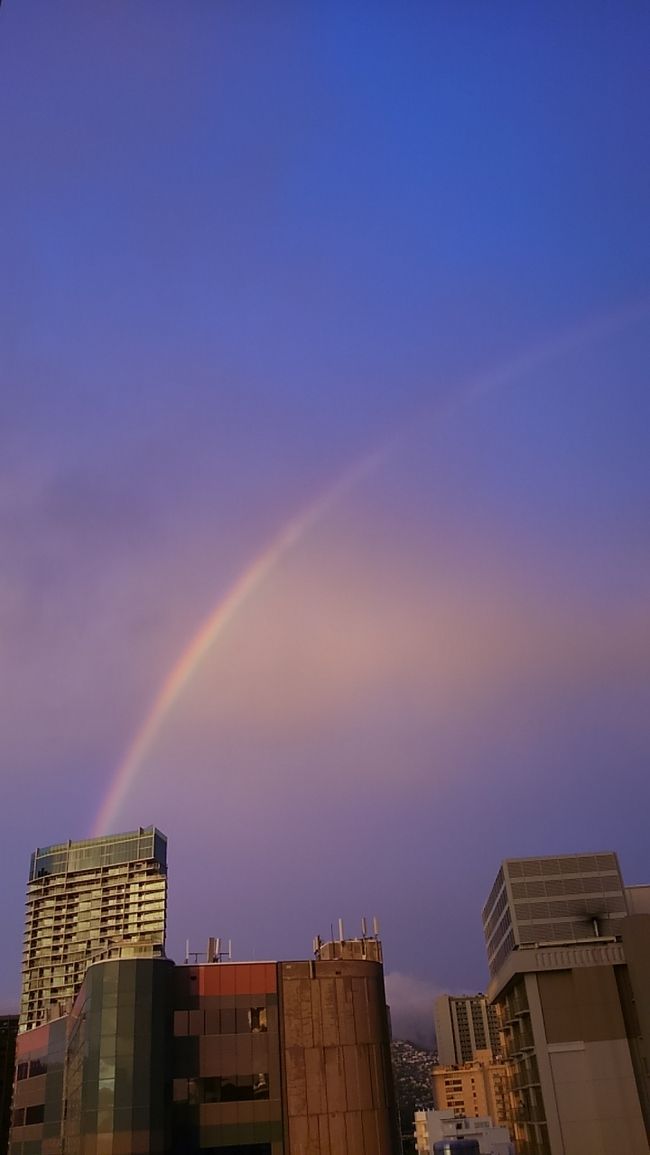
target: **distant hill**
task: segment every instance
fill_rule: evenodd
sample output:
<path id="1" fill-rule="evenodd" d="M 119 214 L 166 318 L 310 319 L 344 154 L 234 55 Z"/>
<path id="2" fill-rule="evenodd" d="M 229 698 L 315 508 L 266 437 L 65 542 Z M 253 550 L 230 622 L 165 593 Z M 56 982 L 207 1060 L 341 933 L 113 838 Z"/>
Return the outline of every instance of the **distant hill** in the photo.
<path id="1" fill-rule="evenodd" d="M 402 1136 L 405 1153 L 415 1151 L 412 1139 L 413 1129 L 413 1117 L 416 1109 L 432 1106 L 432 1081 L 431 1074 L 435 1058 L 434 1052 L 419 1045 L 406 1041 L 395 1040 L 391 1045 L 392 1064 L 400 1115 Z"/>

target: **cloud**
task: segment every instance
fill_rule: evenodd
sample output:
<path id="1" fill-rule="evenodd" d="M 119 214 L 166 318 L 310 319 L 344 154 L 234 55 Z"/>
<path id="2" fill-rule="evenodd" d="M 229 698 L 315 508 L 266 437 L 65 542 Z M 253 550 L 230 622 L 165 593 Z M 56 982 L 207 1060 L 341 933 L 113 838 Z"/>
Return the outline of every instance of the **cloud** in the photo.
<path id="1" fill-rule="evenodd" d="M 393 1038 L 404 1039 L 432 1049 L 435 1043 L 434 1018 L 434 1003 L 437 996 L 444 992 L 435 983 L 393 970 L 385 976 L 387 1002 L 390 1008 Z"/>

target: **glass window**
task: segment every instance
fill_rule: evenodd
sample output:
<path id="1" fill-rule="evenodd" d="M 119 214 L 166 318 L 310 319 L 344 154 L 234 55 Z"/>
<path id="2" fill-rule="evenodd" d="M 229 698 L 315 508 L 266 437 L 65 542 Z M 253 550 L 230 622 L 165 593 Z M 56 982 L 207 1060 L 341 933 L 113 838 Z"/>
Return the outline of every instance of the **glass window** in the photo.
<path id="1" fill-rule="evenodd" d="M 210 1103 L 260 1100 L 269 1098 L 269 1074 L 264 1072 L 246 1075 L 215 1076 L 189 1081 L 196 1084 L 194 1091 L 197 1097 L 192 1100 L 192 1088 L 190 1088 L 190 1102 L 201 1102 Z"/>
<path id="2" fill-rule="evenodd" d="M 174 1102 L 184 1102 L 188 1100 L 188 1079 L 176 1078 L 173 1081 L 173 1098 Z"/>
<path id="3" fill-rule="evenodd" d="M 41 1124 L 44 1120 L 44 1104 L 37 1104 L 39 1105 L 28 1106 L 25 1111 L 25 1125 Z"/>
<path id="4" fill-rule="evenodd" d="M 189 1032 L 188 1023 L 188 1018 L 189 1012 L 185 1011 L 174 1011 L 174 1036 L 187 1036 Z"/>
<path id="5" fill-rule="evenodd" d="M 209 1035 L 219 1034 L 221 1031 L 220 1018 L 220 1014 L 219 1010 L 206 1010 L 205 1033 Z"/>
<path id="6" fill-rule="evenodd" d="M 112 992 L 108 992 L 108 999 L 111 1001 L 107 1003 L 105 991 L 102 1009 L 100 1028 L 101 1035 L 105 1037 L 116 1037 L 118 1029 L 118 1022 L 117 991 Z"/>
<path id="7" fill-rule="evenodd" d="M 214 1101 L 222 1101 L 227 1102 L 239 1100 L 239 1089 L 236 1076 L 221 1076 L 209 1081 L 217 1085 L 218 1090 L 217 1097 Z"/>
<path id="8" fill-rule="evenodd" d="M 226 1034 L 232 1034 L 236 1032 L 236 1013 L 234 1008 L 221 1008 L 221 1033 Z"/>
<path id="9" fill-rule="evenodd" d="M 109 1108 L 103 1108 L 97 1112 L 95 1119 L 95 1130 L 101 1133 L 112 1131 L 114 1128 L 114 1112 Z"/>
<path id="10" fill-rule="evenodd" d="M 221 1101 L 221 1079 L 218 1077 L 208 1077 L 203 1079 L 203 1102 L 208 1103 L 212 1103 Z"/>
<path id="11" fill-rule="evenodd" d="M 242 1144 L 206 1148 L 201 1148 L 201 1155 L 272 1155 L 272 1147 L 270 1143 L 256 1143 L 252 1144 Z"/>
<path id="12" fill-rule="evenodd" d="M 267 1023 L 267 1012 L 266 1007 L 251 1007 L 248 1011 L 248 1026 L 250 1031 L 254 1033 L 261 1032 L 266 1032 L 268 1028 Z"/>
<path id="13" fill-rule="evenodd" d="M 189 1013 L 189 1035 L 202 1035 L 204 1032 L 204 1014 L 203 1010 L 191 1010 Z"/>
<path id="14" fill-rule="evenodd" d="M 252 1086 L 253 1094 L 253 1098 L 258 1099 L 269 1099 L 269 1078 L 268 1073 L 261 1072 L 253 1075 Z"/>
<path id="15" fill-rule="evenodd" d="M 96 1083 L 98 1094 L 98 1109 L 113 1109 L 114 1103 L 115 1085 L 114 1080 L 100 1080 Z"/>

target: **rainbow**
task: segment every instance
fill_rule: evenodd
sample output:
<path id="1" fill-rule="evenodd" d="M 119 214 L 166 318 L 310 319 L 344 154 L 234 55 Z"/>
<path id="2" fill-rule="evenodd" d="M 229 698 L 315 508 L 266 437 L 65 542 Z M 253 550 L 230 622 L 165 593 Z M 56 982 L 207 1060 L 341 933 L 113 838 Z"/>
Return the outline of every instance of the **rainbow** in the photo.
<path id="1" fill-rule="evenodd" d="M 382 463 L 400 437 L 395 437 L 388 443 L 365 456 L 288 523 L 237 579 L 198 629 L 170 671 L 118 767 L 93 825 L 92 838 L 108 831 L 167 715 L 212 647 L 245 603 L 311 526 L 315 523 L 352 488 Z"/>
<path id="2" fill-rule="evenodd" d="M 253 561 L 221 598 L 193 636 L 166 678 L 114 774 L 93 825 L 92 837 L 96 837 L 109 831 L 133 783 L 167 716 L 208 653 L 246 602 L 305 534 L 339 501 L 354 487 L 383 464 L 387 457 L 422 426 L 423 420 L 431 420 L 434 410 L 430 405 L 379 447 L 363 457 L 303 510 L 292 518 Z M 445 402 L 436 406 L 435 416 L 444 416 L 460 405 L 509 382 L 555 358 L 606 336 L 648 313 L 650 301 L 646 298 L 615 312 L 595 318 L 533 348 L 460 386 Z"/>

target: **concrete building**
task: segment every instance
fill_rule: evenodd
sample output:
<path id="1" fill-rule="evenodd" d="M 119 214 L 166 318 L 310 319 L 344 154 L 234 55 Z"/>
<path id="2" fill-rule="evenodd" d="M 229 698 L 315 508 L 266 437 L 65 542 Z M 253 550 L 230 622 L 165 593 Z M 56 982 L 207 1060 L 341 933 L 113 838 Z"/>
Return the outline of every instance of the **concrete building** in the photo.
<path id="1" fill-rule="evenodd" d="M 6 1155 L 8 1147 L 15 1059 L 15 1047 L 18 1028 L 18 1015 L 5 1015 L 0 1017 L 0 1155 Z"/>
<path id="2" fill-rule="evenodd" d="M 475 995 L 454 996 L 442 995 L 436 999 L 434 1010 L 438 1059 L 441 1065 L 461 1065 L 473 1061 L 477 1052 L 490 1051 L 492 1060 L 500 1056 L 499 1028 L 496 1008 L 490 1005 L 485 995 L 480 993 Z"/>
<path id="3" fill-rule="evenodd" d="M 89 963 L 123 954 L 162 955 L 164 951 L 166 912 L 166 837 L 151 827 L 124 834 L 56 845 L 37 850 L 32 854 L 29 875 L 22 969 L 22 990 L 20 1010 L 20 1031 L 31 1029 L 68 1009 L 80 987 Z"/>
<path id="4" fill-rule="evenodd" d="M 458 1117 L 491 1117 L 499 1126 L 506 1123 L 508 1110 L 506 1069 L 503 1063 L 492 1061 L 490 1051 L 477 1052 L 474 1062 L 458 1066 L 434 1066 L 432 1074 L 433 1099 L 435 1108 L 440 1111 L 451 1110 Z"/>
<path id="5" fill-rule="evenodd" d="M 70 1014 L 19 1035 L 11 1155 L 144 1155 L 201 1152 L 205 1155 L 399 1155 L 400 1142 L 390 1059 L 390 1043 L 379 942 L 325 944 L 322 957 L 298 962 L 211 963 L 177 966 L 163 958 L 106 960 L 90 966 Z"/>
<path id="6" fill-rule="evenodd" d="M 434 1155 L 434 1144 L 444 1139 L 472 1139 L 478 1142 L 480 1155 L 516 1155 L 507 1128 L 493 1125 L 491 1118 L 471 1118 L 459 1117 L 452 1111 L 423 1110 L 415 1112 L 414 1122 L 415 1126 L 414 1133 L 417 1155 Z"/>
<path id="7" fill-rule="evenodd" d="M 650 887 L 625 888 L 616 855 L 608 853 L 507 860 L 502 864 L 482 915 L 491 980 L 488 996 L 499 1009 L 508 1077 L 508 1118 L 518 1155 L 647 1155 L 650 1118 Z"/>

